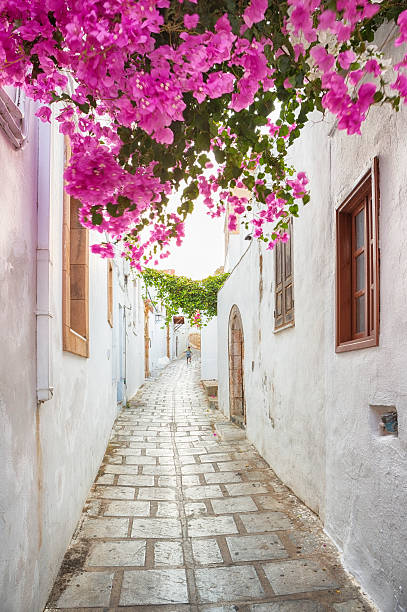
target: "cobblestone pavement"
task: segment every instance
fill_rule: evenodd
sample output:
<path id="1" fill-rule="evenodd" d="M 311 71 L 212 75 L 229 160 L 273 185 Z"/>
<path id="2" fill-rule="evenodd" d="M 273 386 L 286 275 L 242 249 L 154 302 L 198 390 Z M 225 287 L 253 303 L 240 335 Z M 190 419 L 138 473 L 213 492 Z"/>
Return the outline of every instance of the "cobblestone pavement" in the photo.
<path id="1" fill-rule="evenodd" d="M 330 541 L 323 535 L 319 521 L 281 482 L 247 441 L 232 442 L 219 439 L 213 424 L 224 419 L 219 412 L 210 410 L 199 382 L 199 363 L 196 359 L 189 368 L 183 360 L 171 363 L 156 380 L 146 382 L 128 408 L 119 415 L 102 465 L 54 587 L 47 610 L 105 611 L 134 610 L 238 612 L 352 612 L 373 610 L 343 569 Z"/>

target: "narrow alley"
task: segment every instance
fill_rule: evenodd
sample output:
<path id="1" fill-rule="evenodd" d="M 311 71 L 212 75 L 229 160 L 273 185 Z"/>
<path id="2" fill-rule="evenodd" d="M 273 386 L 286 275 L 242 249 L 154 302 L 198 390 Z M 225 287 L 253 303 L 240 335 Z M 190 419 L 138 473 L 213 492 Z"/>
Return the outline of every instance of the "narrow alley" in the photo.
<path id="1" fill-rule="evenodd" d="M 119 610 L 208 611 L 352 612 L 373 610 L 343 569 L 334 548 L 323 533 L 319 521 L 279 480 L 246 440 L 221 440 L 216 425 L 225 420 L 220 413 L 209 409 L 199 381 L 199 360 L 195 356 L 191 366 L 180 360 L 171 363 L 158 378 L 147 381 L 127 408 L 119 415 L 103 462 L 55 584 L 46 610 L 107 611 Z"/>

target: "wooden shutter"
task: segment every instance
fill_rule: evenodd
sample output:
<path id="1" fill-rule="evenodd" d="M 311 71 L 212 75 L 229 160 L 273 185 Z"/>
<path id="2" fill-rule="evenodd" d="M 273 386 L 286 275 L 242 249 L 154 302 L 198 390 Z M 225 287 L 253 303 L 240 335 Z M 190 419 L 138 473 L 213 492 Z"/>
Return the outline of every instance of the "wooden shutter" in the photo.
<path id="1" fill-rule="evenodd" d="M 284 260 L 284 324 L 294 322 L 294 307 L 293 284 L 293 268 L 292 245 L 292 225 L 290 221 L 289 231 L 290 237 L 289 241 L 283 244 Z"/>
<path id="2" fill-rule="evenodd" d="M 67 194 L 64 189 L 63 228 L 63 261 L 62 278 L 63 312 L 63 350 L 84 357 L 89 357 L 89 244 L 88 230 L 81 225 L 78 218 L 78 211 L 81 203 Z M 71 149 L 68 137 L 65 138 L 65 167 L 69 162 Z"/>
<path id="3" fill-rule="evenodd" d="M 275 313 L 275 328 L 281 327 L 284 323 L 283 306 L 283 261 L 282 244 L 278 243 L 276 246 L 275 257 Z"/>
<path id="4" fill-rule="evenodd" d="M 286 243 L 277 243 L 275 250 L 275 329 L 281 328 L 287 324 L 294 322 L 294 306 L 293 283 L 293 261 L 292 238 L 292 223 L 290 222 L 288 232 L 290 235 L 290 240 Z"/>
<path id="5" fill-rule="evenodd" d="M 71 197 L 70 200 L 70 325 L 71 329 L 85 339 L 88 337 L 88 230 L 81 225 L 78 218 L 78 212 L 81 206 L 80 202 Z"/>

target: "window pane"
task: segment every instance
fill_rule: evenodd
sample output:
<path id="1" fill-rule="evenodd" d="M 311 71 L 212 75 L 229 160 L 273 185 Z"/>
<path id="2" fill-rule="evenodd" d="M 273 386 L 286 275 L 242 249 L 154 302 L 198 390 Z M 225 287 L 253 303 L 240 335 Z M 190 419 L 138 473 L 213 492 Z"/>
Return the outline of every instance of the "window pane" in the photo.
<path id="1" fill-rule="evenodd" d="M 356 249 L 360 248 L 364 245 L 365 241 L 365 210 L 363 209 L 356 215 L 355 220 L 356 245 Z"/>
<path id="2" fill-rule="evenodd" d="M 282 292 L 279 292 L 276 297 L 276 315 L 277 317 L 281 316 L 282 312 Z"/>
<path id="3" fill-rule="evenodd" d="M 356 299 L 356 333 L 360 333 L 365 331 L 365 296 L 363 295 Z"/>
<path id="4" fill-rule="evenodd" d="M 281 284 L 282 280 L 282 275 L 281 266 L 282 262 L 281 243 L 280 243 L 276 245 L 276 283 L 277 285 Z"/>
<path id="5" fill-rule="evenodd" d="M 365 254 L 363 253 L 356 258 L 356 291 L 364 290 L 365 286 Z"/>
<path id="6" fill-rule="evenodd" d="M 283 244 L 284 253 L 285 259 L 285 278 L 288 278 L 291 274 L 291 246 L 290 239 L 288 242 Z"/>
<path id="7" fill-rule="evenodd" d="M 292 285 L 290 285 L 286 287 L 285 296 L 285 300 L 286 312 L 291 309 L 293 305 L 292 302 Z"/>

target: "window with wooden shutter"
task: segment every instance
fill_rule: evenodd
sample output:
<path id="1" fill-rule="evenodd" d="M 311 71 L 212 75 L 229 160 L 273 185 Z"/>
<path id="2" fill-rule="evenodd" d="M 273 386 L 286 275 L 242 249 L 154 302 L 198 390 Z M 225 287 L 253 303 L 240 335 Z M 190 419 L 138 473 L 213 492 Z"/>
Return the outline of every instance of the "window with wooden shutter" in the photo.
<path id="1" fill-rule="evenodd" d="M 378 345 L 379 333 L 379 259 L 378 236 L 379 188 L 379 172 L 378 159 L 375 158 L 372 170 L 367 173 L 337 211 L 336 219 L 337 229 L 337 271 L 336 294 L 336 351 L 341 352 L 369 347 Z"/>
<path id="2" fill-rule="evenodd" d="M 88 262 L 89 256 L 89 247 L 88 230 L 81 225 L 78 218 L 78 212 L 81 205 L 79 201 L 64 192 L 63 227 L 63 350 L 85 357 L 89 357 L 89 266 Z M 70 147 L 69 138 L 65 139 L 65 168 L 69 162 L 70 156 Z"/>
<path id="3" fill-rule="evenodd" d="M 294 304 L 293 281 L 293 231 L 292 222 L 291 220 L 287 231 L 291 238 L 285 243 L 279 242 L 275 248 L 275 309 L 274 313 L 275 319 L 275 330 L 294 324 Z"/>

